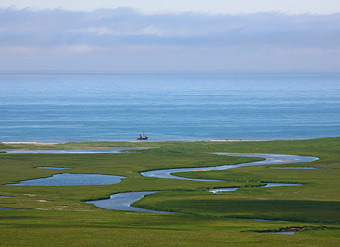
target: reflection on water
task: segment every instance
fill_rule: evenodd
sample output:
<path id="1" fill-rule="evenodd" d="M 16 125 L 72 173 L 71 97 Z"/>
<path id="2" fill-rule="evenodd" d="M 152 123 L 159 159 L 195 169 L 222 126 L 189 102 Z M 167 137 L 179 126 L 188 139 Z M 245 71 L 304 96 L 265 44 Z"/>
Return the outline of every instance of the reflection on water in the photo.
<path id="1" fill-rule="evenodd" d="M 194 171 L 198 170 L 202 171 L 219 170 L 223 170 L 227 169 L 251 166 L 263 165 L 292 163 L 301 162 L 310 162 L 319 159 L 315 157 L 288 155 L 272 154 L 235 153 L 214 153 L 220 155 L 238 156 L 257 157 L 262 157 L 266 160 L 261 161 L 231 165 L 220 166 L 214 167 L 192 168 L 171 169 L 157 170 L 150 171 L 140 173 L 144 176 L 149 177 L 164 178 L 201 181 L 214 181 L 219 182 L 219 180 L 215 180 L 193 179 L 180 177 L 172 175 L 172 173 L 179 172 Z M 154 212 L 161 213 L 161 211 L 156 211 L 138 208 L 131 207 L 130 204 L 137 201 L 142 198 L 146 195 L 151 194 L 157 193 L 157 191 L 150 192 L 134 192 L 115 194 L 111 195 L 110 199 L 95 201 L 88 202 L 98 207 L 107 209 L 126 210 L 142 212 Z M 275 183 L 267 183 L 264 187 L 291 186 L 298 186 L 302 184 Z M 209 191 L 215 193 L 219 193 L 225 191 L 236 191 L 238 187 L 232 188 L 222 188 L 211 190 Z"/>
<path id="2" fill-rule="evenodd" d="M 302 184 L 283 183 L 267 183 L 266 185 L 260 186 L 258 187 L 275 187 L 296 186 L 301 186 Z M 239 189 L 241 187 L 235 187 L 233 188 L 222 188 L 212 189 L 208 191 L 214 193 L 216 193 L 217 194 L 222 192 L 235 191 Z"/>
<path id="3" fill-rule="evenodd" d="M 290 186 L 301 186 L 302 184 L 284 183 L 268 183 L 264 186 L 262 187 L 275 187 Z"/>
<path id="4" fill-rule="evenodd" d="M 51 177 L 34 179 L 30 180 L 22 181 L 16 184 L 6 184 L 8 185 L 12 185 L 33 186 L 61 186 L 84 185 L 107 185 L 120 183 L 121 179 L 126 178 L 121 176 L 108 175 L 92 174 L 55 174 Z"/>
<path id="5" fill-rule="evenodd" d="M 198 179 L 190 178 L 186 178 L 173 175 L 175 173 L 183 172 L 204 171 L 223 170 L 235 168 L 254 166 L 265 165 L 280 164 L 284 164 L 302 162 L 309 162 L 314 161 L 319 159 L 315 157 L 290 155 L 272 154 L 246 153 L 213 153 L 219 155 L 233 156 L 246 157 L 258 157 L 265 158 L 265 160 L 253 162 L 239 164 L 233 165 L 228 165 L 212 167 L 188 168 L 173 169 L 155 170 L 140 173 L 144 176 L 149 177 L 161 178 L 174 179 L 188 180 L 197 181 L 210 181 L 219 182 L 219 180 Z"/>
<path id="6" fill-rule="evenodd" d="M 252 219 L 255 221 L 264 222 L 268 221 L 281 222 L 291 222 L 289 221 L 279 220 L 275 220 L 261 219 Z"/>
<path id="7" fill-rule="evenodd" d="M 272 232 L 275 234 L 280 234 L 293 235 L 297 232 L 293 231 L 287 231 L 285 232 Z"/>
<path id="8" fill-rule="evenodd" d="M 150 191 L 148 192 L 134 192 L 120 193 L 111 195 L 109 199 L 99 200 L 86 202 L 92 204 L 93 204 L 97 207 L 107 209 L 123 210 L 130 211 L 140 212 L 161 213 L 170 213 L 168 212 L 152 210 L 141 208 L 132 207 L 131 204 L 139 200 L 145 196 L 159 192 L 160 191 Z"/>
<path id="9" fill-rule="evenodd" d="M 209 192 L 216 193 L 226 192 L 235 191 L 239 189 L 241 187 L 236 187 L 232 188 L 223 188 L 213 189 L 209 190 Z"/>

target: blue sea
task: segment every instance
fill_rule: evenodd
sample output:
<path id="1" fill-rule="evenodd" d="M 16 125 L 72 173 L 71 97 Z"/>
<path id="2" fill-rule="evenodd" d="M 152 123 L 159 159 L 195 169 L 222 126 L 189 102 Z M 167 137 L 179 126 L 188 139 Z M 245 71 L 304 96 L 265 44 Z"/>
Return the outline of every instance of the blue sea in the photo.
<path id="1" fill-rule="evenodd" d="M 259 74 L 234 73 L 230 74 L 216 73 L 175 73 L 171 74 L 161 73 L 157 74 L 119 73 L 1 73 L 0 78 L 0 142 L 36 142 L 133 141 L 144 131 L 149 137 L 149 141 L 158 141 L 179 140 L 183 141 L 203 140 L 245 139 L 250 140 L 299 139 L 340 136 L 340 74 L 321 73 Z"/>

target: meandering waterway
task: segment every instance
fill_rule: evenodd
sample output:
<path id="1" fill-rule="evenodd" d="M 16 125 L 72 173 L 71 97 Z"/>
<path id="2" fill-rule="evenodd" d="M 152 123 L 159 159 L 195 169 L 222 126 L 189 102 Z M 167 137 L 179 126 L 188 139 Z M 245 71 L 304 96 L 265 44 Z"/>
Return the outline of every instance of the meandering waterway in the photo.
<path id="1" fill-rule="evenodd" d="M 147 192 L 130 192 L 124 193 L 112 194 L 109 199 L 100 200 L 87 202 L 87 203 L 92 204 L 93 204 L 97 207 L 107 209 L 123 210 L 130 211 L 141 212 L 162 213 L 168 213 L 170 212 L 151 210 L 142 208 L 132 207 L 131 204 L 135 202 L 140 200 L 142 198 L 147 195 L 152 194 L 159 192 L 160 191 L 149 191 Z"/>
<path id="2" fill-rule="evenodd" d="M 154 170 L 140 173 L 144 176 L 149 177 L 186 180 L 201 181 L 220 181 L 218 180 L 197 179 L 181 177 L 173 175 L 175 173 L 183 172 L 202 171 L 223 170 L 243 167 L 265 165 L 275 165 L 292 163 L 309 162 L 313 161 L 318 160 L 318 158 L 309 156 L 285 155 L 279 154 L 270 154 L 248 153 L 213 153 L 219 155 L 235 156 L 244 157 L 258 157 L 265 158 L 265 160 L 253 162 L 239 164 L 233 165 L 228 165 L 212 167 L 189 168 L 169 169 Z"/>
<path id="3" fill-rule="evenodd" d="M 304 184 L 283 183 L 267 183 L 264 185 L 258 187 L 265 187 L 263 188 L 272 187 L 278 187 L 295 186 L 300 186 Z M 212 189 L 208 191 L 217 194 L 224 192 L 229 192 L 238 190 L 238 189 L 242 187 L 233 187 L 229 188 L 222 188 Z"/>
<path id="4" fill-rule="evenodd" d="M 223 170 L 235 168 L 264 165 L 296 163 L 305 162 L 311 162 L 319 159 L 317 157 L 292 155 L 270 154 L 248 153 L 213 153 L 219 155 L 235 156 L 246 157 L 260 157 L 265 158 L 265 160 L 240 164 L 211 167 L 169 169 L 165 169 L 142 172 L 141 174 L 146 177 L 151 177 L 167 179 L 175 179 L 199 181 L 207 181 L 222 182 L 219 180 L 195 179 L 176 176 L 172 173 L 194 171 L 202 171 Z M 151 212 L 147 209 L 132 207 L 131 204 L 139 200 L 148 194 L 153 194 L 159 191 L 150 191 L 148 192 L 132 192 L 115 194 L 111 195 L 109 199 L 87 202 L 101 208 L 142 212 Z M 267 183 L 264 187 L 293 186 L 297 186 L 302 184 L 273 183 Z M 239 188 L 221 188 L 225 191 L 234 191 Z M 153 213 L 165 213 L 167 212 L 151 210 Z"/>
<path id="5" fill-rule="evenodd" d="M 175 179 L 208 182 L 223 182 L 219 180 L 196 179 L 181 177 L 174 175 L 174 173 L 184 172 L 222 170 L 252 166 L 267 165 L 275 165 L 295 163 L 311 162 L 317 160 L 317 157 L 292 155 L 272 154 L 248 153 L 214 153 L 212 154 L 220 155 L 246 157 L 260 157 L 265 159 L 263 160 L 254 162 L 244 163 L 233 165 L 227 165 L 212 167 L 186 168 L 170 169 L 164 169 L 142 172 L 141 175 L 148 177 L 167 179 Z M 8 185 L 53 186 L 91 185 L 98 185 L 117 184 L 125 177 L 119 176 L 95 174 L 55 174 L 51 177 L 34 179 L 30 180 L 22 181 L 16 184 L 10 184 Z M 159 191 L 148 191 L 146 192 L 132 192 L 113 194 L 107 199 L 87 202 L 100 208 L 141 212 L 164 213 L 168 213 L 170 212 L 159 211 L 133 207 L 130 205 L 147 195 L 158 193 Z M 137 148 L 117 148 L 113 149 L 102 149 L 80 150 L 32 150 L 8 151 L 7 154 L 32 153 L 57 153 L 61 154 L 74 153 L 116 153 L 120 151 L 135 149 Z M 264 187 L 293 186 L 297 186 L 302 184 L 272 183 L 267 183 Z M 209 192 L 218 193 L 228 191 L 237 191 L 238 187 L 232 188 L 222 188 L 211 190 Z M 64 169 L 66 168 L 44 167 L 36 167 L 40 169 Z"/>

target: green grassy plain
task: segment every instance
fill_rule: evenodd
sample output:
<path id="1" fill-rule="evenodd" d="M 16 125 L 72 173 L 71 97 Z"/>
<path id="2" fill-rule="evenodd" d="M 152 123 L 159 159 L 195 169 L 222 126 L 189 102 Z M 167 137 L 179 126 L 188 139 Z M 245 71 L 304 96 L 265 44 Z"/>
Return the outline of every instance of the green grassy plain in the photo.
<path id="1" fill-rule="evenodd" d="M 126 147 L 147 147 L 151 148 L 116 154 L 0 154 L 0 196 L 11 196 L 11 198 L 0 198 L 0 208 L 15 208 L 28 210 L 0 210 L 0 246 L 205 246 L 340 246 L 340 138 L 323 138 L 310 140 L 251 142 L 159 142 L 125 143 L 113 142 L 71 143 L 50 145 L 0 144 L 0 151 L 18 149 L 80 149 Z M 270 169 L 266 166 L 248 167 L 219 171 L 180 173 L 186 177 L 224 180 L 224 182 L 204 182 L 149 178 L 141 176 L 139 172 L 156 169 L 211 166 L 233 164 L 254 161 L 260 159 L 245 157 L 231 157 L 208 154 L 211 152 L 270 153 L 303 155 L 319 157 L 320 160 L 310 163 L 287 164 L 282 166 L 302 166 L 320 168 L 312 170 L 290 170 Z M 50 176 L 57 173 L 89 173 L 127 176 L 120 184 L 93 186 L 64 186 L 54 187 L 32 186 L 8 186 L 4 185 L 24 180 Z M 179 212 L 184 214 L 153 214 L 100 209 L 83 202 L 89 200 L 108 198 L 110 194 L 122 192 L 159 190 L 164 192 L 147 196 L 134 204 L 136 206 L 165 211 Z M 314 230 L 299 232 L 294 235 L 284 235 L 260 232 L 277 230 L 285 226 L 327 226 L 330 230 Z M 278 182 L 301 183 L 305 186 L 292 187 L 260 188 L 266 182 Z M 242 186 L 238 191 L 215 194 L 207 192 L 210 188 Z M 64 170 L 48 170 L 36 169 L 37 166 L 67 167 L 72 169 Z M 287 220 L 293 222 L 255 221 L 253 219 Z"/>

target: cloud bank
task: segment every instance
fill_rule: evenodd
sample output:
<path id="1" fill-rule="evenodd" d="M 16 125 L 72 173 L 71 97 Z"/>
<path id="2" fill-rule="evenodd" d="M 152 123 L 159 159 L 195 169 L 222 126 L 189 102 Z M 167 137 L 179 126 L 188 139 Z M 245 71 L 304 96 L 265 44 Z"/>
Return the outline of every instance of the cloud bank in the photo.
<path id="1" fill-rule="evenodd" d="M 0 10 L 0 69 L 45 69 L 117 70 L 180 71 L 190 70 L 255 71 L 339 71 L 340 65 L 340 14 L 322 15 L 286 15 L 278 13 L 262 13 L 242 15 L 203 14 L 188 12 L 176 14 L 143 14 L 130 8 L 104 9 L 88 12 L 76 12 L 61 10 L 32 10 L 28 9 L 18 10 L 9 8 Z"/>

